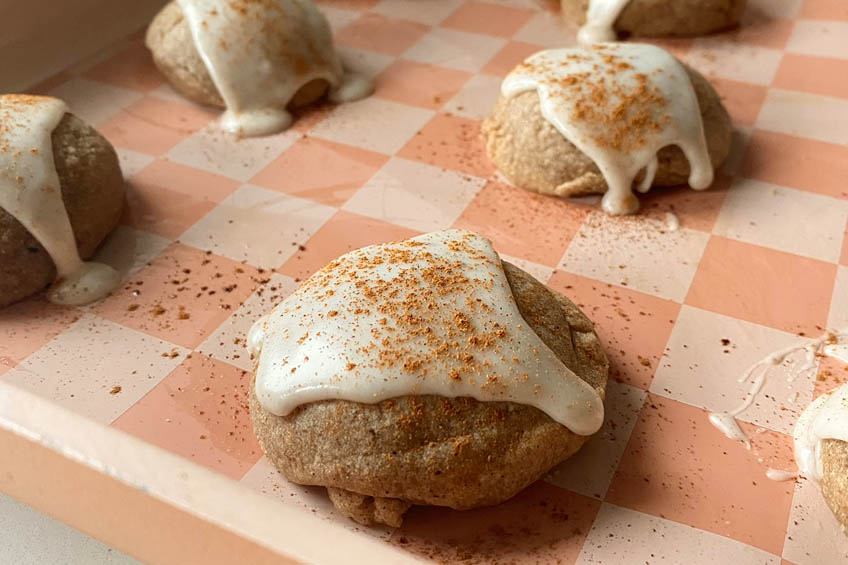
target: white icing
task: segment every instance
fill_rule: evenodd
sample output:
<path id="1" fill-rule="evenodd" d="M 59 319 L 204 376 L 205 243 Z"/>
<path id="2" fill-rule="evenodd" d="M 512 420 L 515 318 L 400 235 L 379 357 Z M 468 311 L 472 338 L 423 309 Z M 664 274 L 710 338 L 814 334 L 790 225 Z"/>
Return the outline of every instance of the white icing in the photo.
<path id="1" fill-rule="evenodd" d="M 57 277 L 47 294 L 49 300 L 57 304 L 72 305 L 87 304 L 108 294 L 119 282 L 119 274 L 108 265 L 80 260 L 72 227 L 62 197 L 60 183 L 54 162 L 51 134 L 67 111 L 66 105 L 58 99 L 46 97 L 21 95 L 0 95 L 0 207 L 18 220 L 39 242 L 51 257 L 56 267 Z"/>
<path id="2" fill-rule="evenodd" d="M 221 122 L 224 129 L 239 135 L 252 136 L 265 135 L 286 129 L 293 121 L 286 107 L 298 90 L 312 80 L 322 79 L 331 85 L 330 99 L 335 102 L 350 101 L 367 96 L 374 90 L 371 82 L 365 78 L 345 73 L 333 46 L 331 30 L 327 21 L 310 0 L 177 0 L 187 20 L 195 44 L 227 108 Z"/>
<path id="3" fill-rule="evenodd" d="M 589 0 L 589 5 L 586 17 L 586 23 L 580 29 L 577 36 L 578 42 L 582 45 L 588 45 L 616 41 L 617 35 L 614 29 L 614 23 L 631 0 Z"/>
<path id="4" fill-rule="evenodd" d="M 797 479 L 798 473 L 784 470 L 769 468 L 766 472 L 767 478 L 771 480 L 780 482 L 785 481 Z"/>
<path id="5" fill-rule="evenodd" d="M 795 458 L 801 475 L 817 480 L 821 480 L 823 469 L 821 454 L 821 444 L 824 439 L 833 439 L 848 441 L 848 383 L 841 386 L 818 397 L 808 406 L 798 419 L 793 433 L 795 444 Z M 848 355 L 844 359 L 848 363 Z"/>
<path id="6" fill-rule="evenodd" d="M 507 98 L 529 91 L 536 91 L 540 99 L 542 115 L 569 141 L 590 158 L 599 168 L 608 186 L 602 202 L 603 209 L 612 214 L 634 213 L 638 208 L 638 201 L 631 190 L 640 170 L 646 173 L 638 189 L 643 192 L 651 187 L 657 167 L 657 152 L 665 146 L 678 145 L 690 163 L 689 185 L 695 189 L 705 189 L 713 182 L 713 171 L 707 148 L 699 105 L 690 79 L 681 63 L 665 50 L 646 44 L 605 44 L 586 49 L 557 49 L 541 51 L 531 56 L 509 74 L 502 84 L 501 92 Z"/>
<path id="7" fill-rule="evenodd" d="M 471 397 L 481 401 L 507 401 L 534 406 L 579 435 L 596 433 L 603 421 L 603 401 L 598 392 L 568 369 L 522 319 L 498 256 L 487 239 L 467 231 L 452 230 L 428 234 L 405 241 L 367 247 L 346 254 L 316 273 L 251 330 L 249 341 L 258 352 L 256 372 L 256 394 L 263 408 L 283 416 L 299 405 L 328 398 L 370 403 L 401 396 L 433 394 L 448 397 Z"/>
<path id="8" fill-rule="evenodd" d="M 665 221 L 667 228 L 671 231 L 678 231 L 680 227 L 680 222 L 678 217 L 674 213 L 669 211 L 665 215 Z"/>
<path id="9" fill-rule="evenodd" d="M 816 368 L 816 361 L 820 356 L 832 357 L 848 363 L 848 329 L 836 332 L 828 332 L 819 338 L 803 345 L 791 346 L 770 354 L 748 368 L 739 379 L 740 384 L 751 380 L 751 386 L 743 402 L 736 408 L 728 412 L 710 412 L 709 417 L 710 422 L 724 433 L 728 438 L 741 441 L 750 449 L 750 440 L 738 425 L 737 418 L 751 406 L 762 389 L 772 368 L 786 363 L 790 356 L 796 353 L 804 352 L 804 362 L 799 366 L 793 362 L 789 367 L 787 381 L 791 383 L 799 376 Z M 796 432 L 804 417 L 803 413 L 796 427 Z M 796 457 L 798 452 L 796 439 Z M 814 403 L 807 410 L 811 409 Z"/>

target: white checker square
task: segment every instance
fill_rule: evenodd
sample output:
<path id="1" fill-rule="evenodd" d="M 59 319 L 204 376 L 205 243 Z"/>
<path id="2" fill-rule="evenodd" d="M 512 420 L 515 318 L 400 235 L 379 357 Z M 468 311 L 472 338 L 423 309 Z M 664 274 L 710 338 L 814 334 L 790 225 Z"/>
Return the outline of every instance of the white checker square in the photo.
<path id="1" fill-rule="evenodd" d="M 554 268 L 527 260 L 501 253 L 499 253 L 501 259 L 514 265 L 525 271 L 544 284 L 548 282 L 553 274 Z"/>
<path id="2" fill-rule="evenodd" d="M 371 10 L 387 17 L 412 21 L 428 25 L 435 25 L 442 21 L 463 4 L 463 0 L 448 0 L 437 2 L 433 2 L 425 0 L 382 0 Z"/>
<path id="3" fill-rule="evenodd" d="M 86 313 L 45 346 L 26 359 L 17 367 L 4 375 L 4 380 L 50 400 L 70 410 L 104 424 L 109 424 L 139 400 L 181 363 L 188 351 L 183 348 Z"/>
<path id="4" fill-rule="evenodd" d="M 548 483 L 597 499 L 604 499 L 628 442 L 647 394 L 638 388 L 610 379 L 606 389 L 604 425 L 577 453 L 553 469 L 545 479 Z"/>
<path id="5" fill-rule="evenodd" d="M 238 261 L 245 261 L 254 266 L 270 269 L 278 268 L 297 251 L 297 245 L 305 242 L 336 212 L 335 208 L 260 187 L 245 184 L 228 197 L 179 237 L 182 243 Z"/>
<path id="6" fill-rule="evenodd" d="M 736 125 L 735 124 L 732 133 L 730 150 L 727 157 L 720 167 L 720 171 L 729 176 L 734 176 L 739 171 L 740 167 L 744 161 L 751 136 L 752 128 Z"/>
<path id="7" fill-rule="evenodd" d="M 329 22 L 331 29 L 337 30 L 342 28 L 356 19 L 361 15 L 357 11 L 326 4 L 322 4 L 319 9 Z"/>
<path id="8" fill-rule="evenodd" d="M 650 389 L 653 393 L 712 411 L 723 412 L 732 410 L 741 404 L 751 387 L 751 382 L 739 383 L 740 379 L 750 367 L 775 351 L 797 345 L 805 345 L 805 339 L 789 333 L 684 305 L 681 310 L 667 345 L 666 352 L 654 376 Z M 799 375 L 791 384 L 788 379 L 789 371 L 783 366 L 772 366 L 765 384 L 751 407 L 738 417 L 741 420 L 779 432 L 790 434 L 801 411 L 812 399 L 814 374 Z M 791 356 L 791 360 L 803 363 L 803 352 Z"/>
<path id="9" fill-rule="evenodd" d="M 213 333 L 198 347 L 199 351 L 209 356 L 246 370 L 252 370 L 252 362 L 246 346 L 246 337 L 253 323 L 261 317 L 269 313 L 271 309 L 283 300 L 300 285 L 290 277 L 273 273 L 268 282 L 261 286 Z"/>
<path id="10" fill-rule="evenodd" d="M 811 480 L 799 480 L 795 487 L 783 551 L 784 558 L 798 565 L 818 565 L 848 563 L 848 537 L 842 532 L 839 524 L 828 507 L 816 482 Z"/>
<path id="11" fill-rule="evenodd" d="M 167 153 L 167 157 L 172 161 L 209 172 L 245 182 L 264 168 L 303 136 L 293 129 L 272 136 L 238 139 L 221 129 L 217 119 L 183 140 Z"/>
<path id="12" fill-rule="evenodd" d="M 710 234 L 684 228 L 669 232 L 664 222 L 639 216 L 635 217 L 610 216 L 602 212 L 591 212 L 569 245 L 560 265 L 566 271 L 629 288 L 662 298 L 682 302 L 685 298 Z"/>
<path id="13" fill-rule="evenodd" d="M 371 97 L 358 101 L 341 105 L 335 108 L 328 117 L 314 127 L 311 132 L 313 136 L 389 155 L 396 153 L 434 116 L 435 112 Z"/>
<path id="14" fill-rule="evenodd" d="M 255 492 L 279 501 L 284 504 L 299 506 L 325 520 L 335 522 L 353 531 L 388 541 L 394 530 L 385 526 L 377 526 L 367 527 L 361 526 L 341 514 L 330 501 L 325 488 L 316 486 L 306 486 L 293 483 L 280 474 L 266 458 L 262 457 L 242 478 L 240 482 Z"/>
<path id="15" fill-rule="evenodd" d="M 745 9 L 745 14 L 742 21 L 746 21 L 746 16 L 755 16 L 760 19 L 791 19 L 796 17 L 800 10 L 804 0 L 748 0 Z"/>
<path id="16" fill-rule="evenodd" d="M 154 161 L 155 157 L 141 153 L 122 148 L 115 148 L 123 175 L 125 179 L 131 178 Z"/>
<path id="17" fill-rule="evenodd" d="M 730 564 L 739 565 L 780 565 L 780 558 L 761 550 L 723 536 L 604 502 L 597 515 L 577 560 L 576 565 L 624 563 L 630 564 L 659 562 L 673 564 L 700 565 Z"/>
<path id="18" fill-rule="evenodd" d="M 95 256 L 94 260 L 110 265 L 118 271 L 124 278 L 140 269 L 153 259 L 169 245 L 171 241 L 158 235 L 148 232 L 121 225 L 116 228 L 107 238 Z"/>
<path id="19" fill-rule="evenodd" d="M 460 116 L 481 121 L 491 112 L 500 94 L 501 78 L 485 75 L 473 75 L 463 87 L 444 107 L 444 111 Z"/>
<path id="20" fill-rule="evenodd" d="M 741 43 L 712 38 L 699 38 L 694 40 L 693 45 L 686 58 L 687 62 L 704 74 L 753 84 L 768 85 L 772 83 L 783 55 L 780 50 Z"/>
<path id="21" fill-rule="evenodd" d="M 828 326 L 830 329 L 837 330 L 848 328 L 848 266 L 842 266 L 840 265 L 837 270 L 837 275 L 833 293 L 828 321 Z"/>
<path id="22" fill-rule="evenodd" d="M 838 261 L 842 245 L 842 231 L 848 220 L 848 201 L 753 180 L 737 179 L 727 194 L 713 232 L 726 237 L 834 263 Z"/>
<path id="23" fill-rule="evenodd" d="M 93 81 L 78 77 L 76 77 L 49 91 L 49 95 L 59 98 L 65 101 L 70 111 L 80 118 L 95 126 L 118 114 L 121 110 L 129 106 L 142 98 L 141 94 L 130 90 Z"/>
<path id="24" fill-rule="evenodd" d="M 482 179 L 399 158 L 393 158 L 358 191 L 344 206 L 345 210 L 424 232 L 444 229 L 451 226 L 486 182 Z"/>
<path id="25" fill-rule="evenodd" d="M 848 22 L 817 20 L 800 20 L 795 22 L 792 32 L 787 45 L 787 51 L 791 53 L 820 57 L 848 59 Z"/>
<path id="26" fill-rule="evenodd" d="M 404 58 L 423 63 L 428 63 L 469 72 L 476 72 L 483 68 L 506 44 L 506 40 L 472 33 L 441 28 L 434 28 L 404 53 Z"/>
<path id="27" fill-rule="evenodd" d="M 848 100 L 774 88 L 768 91 L 756 124 L 757 128 L 841 145 L 848 145 Z"/>

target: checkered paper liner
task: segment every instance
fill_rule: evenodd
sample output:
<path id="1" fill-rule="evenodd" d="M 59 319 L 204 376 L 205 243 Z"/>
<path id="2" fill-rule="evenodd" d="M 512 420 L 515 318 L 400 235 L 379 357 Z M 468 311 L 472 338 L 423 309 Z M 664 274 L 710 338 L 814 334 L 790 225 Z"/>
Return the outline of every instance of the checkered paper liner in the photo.
<path id="1" fill-rule="evenodd" d="M 66 99 L 72 111 L 97 127 L 117 148 L 128 183 L 128 205 L 121 224 L 98 255 L 124 273 L 124 284 L 111 297 L 84 308 L 62 308 L 35 298 L 0 311 L 0 379 L 225 475 L 285 504 L 296 504 L 429 560 L 474 562 L 631 563 L 836 563 L 848 561 L 848 542 L 810 481 L 770 482 L 766 468 L 793 469 L 791 431 L 799 412 L 815 395 L 848 379 L 846 367 L 824 360 L 816 373 L 794 382 L 772 378 L 741 424 L 753 439 L 752 451 L 726 438 L 708 422 L 707 411 L 731 409 L 747 392 L 737 379 L 746 367 L 772 351 L 848 324 L 848 4 L 841 0 L 750 0 L 741 29 L 708 38 L 656 41 L 710 78 L 734 119 L 735 137 L 731 155 L 710 191 L 658 190 L 645 196 L 639 217 L 609 217 L 598 211 L 594 200 L 562 201 L 513 188 L 493 171 L 479 137 L 479 125 L 498 95 L 500 80 L 513 66 L 538 49 L 574 44 L 575 27 L 562 22 L 554 6 L 535 0 L 328 0 L 321 3 L 347 65 L 376 78 L 376 95 L 356 103 L 307 109 L 289 131 L 272 137 L 237 141 L 215 128 L 216 112 L 192 105 L 176 94 L 156 71 L 139 33 L 33 88 Z M 460 512 L 437 508 L 413 508 L 400 529 L 364 530 L 336 515 L 321 490 L 289 484 L 265 461 L 252 433 L 246 402 L 249 362 L 243 339 L 250 324 L 319 267 L 350 249 L 453 226 L 475 230 L 491 238 L 501 255 L 572 298 L 593 319 L 611 360 L 606 424 L 581 452 L 515 498 L 496 507 Z M 681 230 L 666 229 L 667 212 L 680 218 Z"/>

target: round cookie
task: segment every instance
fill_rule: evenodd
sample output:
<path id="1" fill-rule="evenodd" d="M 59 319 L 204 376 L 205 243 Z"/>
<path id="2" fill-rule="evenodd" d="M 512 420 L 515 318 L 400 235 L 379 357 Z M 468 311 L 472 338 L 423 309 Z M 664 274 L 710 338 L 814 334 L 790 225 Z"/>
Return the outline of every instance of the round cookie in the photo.
<path id="1" fill-rule="evenodd" d="M 118 223 L 124 205 L 124 182 L 117 155 L 109 142 L 96 130 L 72 114 L 66 114 L 51 134 L 54 160 L 61 186 L 63 200 L 73 229 L 80 257 L 86 259 L 92 256 L 97 248 Z M 20 222 L 0 207 L 0 308 L 43 290 L 55 280 L 56 269 L 52 259 L 41 245 Z"/>
<path id="2" fill-rule="evenodd" d="M 175 89 L 188 99 L 199 104 L 221 108 L 225 108 L 225 104 L 214 83 L 196 47 L 188 22 L 176 1 L 171 1 L 155 17 L 148 28 L 145 39 L 146 45 L 151 52 L 155 64 Z M 299 107 L 307 105 L 319 99 L 327 91 L 329 84 L 323 80 L 313 80 L 300 88 L 289 103 L 288 107 Z"/>
<path id="3" fill-rule="evenodd" d="M 575 453 L 589 437 L 576 435 L 535 407 L 506 402 L 481 402 L 467 397 L 452 398 L 430 395 L 406 396 L 369 405 L 336 399 L 302 405 L 286 416 L 275 416 L 261 407 L 252 387 L 249 401 L 255 433 L 269 460 L 292 482 L 327 487 L 332 501 L 341 512 L 360 523 L 398 525 L 410 504 L 439 505 L 459 509 L 495 504 L 508 499 L 545 474 L 553 466 Z M 590 320 L 568 299 L 552 291 L 519 268 L 503 262 L 505 273 L 522 317 L 558 358 L 603 397 L 609 364 Z"/>
<path id="4" fill-rule="evenodd" d="M 650 37 L 683 36 L 694 36 L 707 34 L 735 27 L 739 24 L 740 18 L 747 0 L 631 0 L 618 17 L 614 26 L 615 31 L 622 35 Z M 567 20 L 581 25 L 585 23 L 589 0 L 560 0 L 563 17 Z"/>
<path id="5" fill-rule="evenodd" d="M 821 447 L 822 475 L 820 484 L 823 497 L 845 533 L 848 534 L 848 442 L 837 439 L 823 439 Z"/>
<path id="6" fill-rule="evenodd" d="M 605 193 L 608 187 L 596 164 L 568 140 L 542 115 L 538 94 L 533 90 L 508 98 L 501 96 L 492 112 L 483 122 L 482 130 L 488 156 L 500 171 L 515 185 L 544 194 L 565 197 Z M 732 135 L 731 120 L 716 91 L 700 73 L 684 65 L 693 85 L 702 117 L 709 156 L 713 167 L 717 168 L 729 154 Z M 658 152 L 658 168 L 652 186 L 658 187 L 682 185 L 688 182 L 690 166 L 682 150 L 676 146 L 667 146 Z M 640 182 L 645 173 L 640 173 L 635 180 L 635 185 Z"/>

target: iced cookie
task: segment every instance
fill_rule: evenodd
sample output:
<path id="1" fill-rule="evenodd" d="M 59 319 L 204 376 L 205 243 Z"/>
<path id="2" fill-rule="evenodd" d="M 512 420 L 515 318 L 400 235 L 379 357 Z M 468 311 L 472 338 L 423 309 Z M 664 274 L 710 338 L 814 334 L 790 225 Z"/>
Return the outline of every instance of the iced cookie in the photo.
<path id="1" fill-rule="evenodd" d="M 450 229 L 395 243 L 371 246 L 348 253 L 321 269 L 252 329 L 248 341 L 255 355 L 255 377 L 250 409 L 256 434 L 267 457 L 288 479 L 298 483 L 326 486 L 335 505 L 345 514 L 362 524 L 400 525 L 404 511 L 412 504 L 445 506 L 460 509 L 496 504 L 510 498 L 577 451 L 601 425 L 608 364 L 591 322 L 571 301 L 541 284 L 525 272 L 501 260 L 487 239 L 471 232 Z"/>
<path id="2" fill-rule="evenodd" d="M 566 20 L 583 25 L 578 34 L 578 40 L 585 44 L 613 41 L 620 35 L 630 35 L 648 37 L 681 36 L 692 36 L 703 35 L 738 26 L 746 0 L 561 0 L 562 14 Z"/>
<path id="3" fill-rule="evenodd" d="M 147 31 L 146 42 L 156 64 L 175 89 L 194 102 L 226 109 L 221 121 L 224 129 L 243 136 L 265 135 L 286 129 L 293 122 L 289 109 L 314 102 L 326 93 L 332 102 L 344 102 L 368 96 L 374 88 L 370 81 L 358 75 L 345 72 L 334 47 L 329 23 L 310 0 L 174 0 L 165 6 L 154 19 Z"/>
<path id="4" fill-rule="evenodd" d="M 71 114 L 61 99 L 24 95 L 1 95 L 0 100 L 0 306 L 4 306 L 38 292 L 51 285 L 47 296 L 53 302 L 70 305 L 86 304 L 108 294 L 118 282 L 118 273 L 106 265 L 86 261 L 117 224 L 123 208 L 124 184 L 117 156 L 109 142 L 90 126 Z"/>
<path id="5" fill-rule="evenodd" d="M 557 49 L 538 52 L 521 63 L 503 80 L 499 101 L 482 126 L 488 157 L 514 185 L 545 194 L 564 197 L 604 193 L 603 209 L 612 214 L 634 213 L 639 207 L 632 188 L 645 192 L 653 186 L 674 186 L 688 183 L 695 190 L 711 186 L 715 170 L 729 153 L 732 133 L 731 121 L 715 90 L 702 76 L 660 48 L 644 44 L 602 44 L 591 48 Z"/>
<path id="6" fill-rule="evenodd" d="M 848 534 L 848 383 L 821 395 L 807 407 L 798 420 L 794 432 L 796 462 L 802 475 L 819 483 L 823 497 L 844 531 Z"/>

